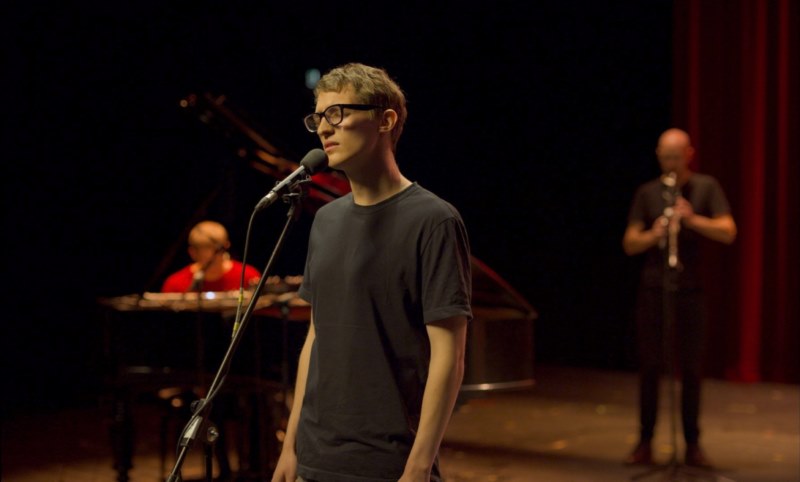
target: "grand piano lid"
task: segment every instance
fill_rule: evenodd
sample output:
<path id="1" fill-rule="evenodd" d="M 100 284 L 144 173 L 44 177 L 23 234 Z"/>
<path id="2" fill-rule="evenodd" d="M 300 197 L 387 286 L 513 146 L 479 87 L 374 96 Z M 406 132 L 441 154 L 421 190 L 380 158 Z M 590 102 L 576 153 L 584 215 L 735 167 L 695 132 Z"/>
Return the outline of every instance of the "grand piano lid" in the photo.
<path id="1" fill-rule="evenodd" d="M 509 283 L 484 263 L 475 257 L 471 255 L 472 287 L 472 307 L 474 316 L 486 319 L 498 319 L 521 318 L 532 320 L 538 317 L 538 313 L 521 294 L 514 289 Z"/>
<path id="2" fill-rule="evenodd" d="M 254 169 L 280 181 L 301 166 L 299 163 L 288 159 L 284 153 L 273 143 L 267 140 L 242 110 L 232 104 L 225 95 L 214 95 L 207 92 L 199 95 L 192 93 L 180 100 L 179 104 L 181 108 L 196 115 L 201 122 L 218 132 L 232 144 L 237 156 L 245 160 Z M 321 206 L 349 192 L 349 183 L 342 173 L 332 170 L 324 170 L 311 176 L 308 192 L 308 202 L 303 204 L 303 208 L 313 213 Z"/>

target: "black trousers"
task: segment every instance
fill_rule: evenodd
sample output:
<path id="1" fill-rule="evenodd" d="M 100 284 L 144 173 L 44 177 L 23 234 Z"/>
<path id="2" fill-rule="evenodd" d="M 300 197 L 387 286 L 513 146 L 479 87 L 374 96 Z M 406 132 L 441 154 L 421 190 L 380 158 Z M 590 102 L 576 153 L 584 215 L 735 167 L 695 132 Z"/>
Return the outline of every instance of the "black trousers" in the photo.
<path id="1" fill-rule="evenodd" d="M 688 445 L 697 443 L 700 435 L 699 419 L 703 355 L 706 319 L 706 308 L 703 294 L 698 290 L 686 290 L 666 291 L 659 287 L 653 288 L 642 287 L 639 291 L 637 303 L 637 345 L 639 360 L 639 378 L 640 440 L 646 442 L 653 439 L 658 410 L 660 378 L 668 367 L 667 363 L 672 363 L 674 376 L 681 381 L 680 406 L 684 439 Z"/>

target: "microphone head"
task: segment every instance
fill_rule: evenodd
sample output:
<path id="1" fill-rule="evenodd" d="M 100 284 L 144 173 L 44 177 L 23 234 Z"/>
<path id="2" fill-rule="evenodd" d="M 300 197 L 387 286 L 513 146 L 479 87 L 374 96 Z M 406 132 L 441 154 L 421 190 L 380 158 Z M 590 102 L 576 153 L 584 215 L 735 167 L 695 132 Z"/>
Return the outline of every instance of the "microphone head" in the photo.
<path id="1" fill-rule="evenodd" d="M 306 172 L 311 175 L 315 174 L 325 169 L 328 164 L 328 158 L 326 153 L 319 147 L 308 152 L 300 162 L 300 165 L 304 167 Z"/>

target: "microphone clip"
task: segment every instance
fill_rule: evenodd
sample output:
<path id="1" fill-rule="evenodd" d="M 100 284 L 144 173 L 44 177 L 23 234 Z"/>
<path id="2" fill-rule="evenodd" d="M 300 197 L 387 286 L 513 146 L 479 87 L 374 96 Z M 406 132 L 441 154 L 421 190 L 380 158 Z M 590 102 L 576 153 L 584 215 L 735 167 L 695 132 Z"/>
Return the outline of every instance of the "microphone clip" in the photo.
<path id="1" fill-rule="evenodd" d="M 290 203 L 296 200 L 301 200 L 307 196 L 307 192 L 305 188 L 304 188 L 306 184 L 312 182 L 312 180 L 310 176 L 306 174 L 305 176 L 297 180 L 288 187 L 288 192 L 283 193 L 281 197 L 284 203 Z"/>

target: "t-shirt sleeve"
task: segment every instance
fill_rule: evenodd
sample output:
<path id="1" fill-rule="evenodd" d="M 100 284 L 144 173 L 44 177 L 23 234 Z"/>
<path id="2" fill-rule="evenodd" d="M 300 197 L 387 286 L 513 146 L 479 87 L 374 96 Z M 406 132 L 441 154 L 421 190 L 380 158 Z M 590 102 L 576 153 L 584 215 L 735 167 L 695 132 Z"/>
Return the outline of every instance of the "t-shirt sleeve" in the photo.
<path id="1" fill-rule="evenodd" d="M 628 215 L 628 225 L 637 222 L 646 223 L 645 217 L 646 217 L 645 209 L 644 194 L 642 187 L 639 187 L 636 191 Z"/>
<path id="2" fill-rule="evenodd" d="M 175 288 L 175 284 L 174 277 L 171 276 L 166 279 L 162 285 L 160 291 L 165 293 L 172 292 L 181 291 Z"/>
<path id="3" fill-rule="evenodd" d="M 161 292 L 170 293 L 179 293 L 187 291 L 192 282 L 192 277 L 191 273 L 188 269 L 184 268 L 167 277 L 167 278 L 162 285 Z"/>
<path id="4" fill-rule="evenodd" d="M 465 315 L 469 321 L 472 317 L 470 301 L 471 294 L 470 252 L 467 234 L 462 221 L 456 216 L 442 222 L 432 230 L 430 237 L 424 245 L 421 258 L 423 316 L 425 324 L 454 316 Z"/>
<path id="5" fill-rule="evenodd" d="M 729 214 L 731 211 L 730 206 L 723 190 L 717 179 L 712 179 L 710 187 L 710 201 L 709 205 L 711 212 L 711 218 Z"/>

